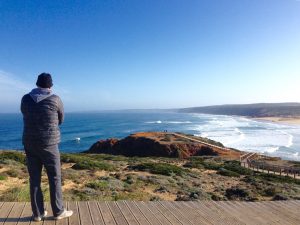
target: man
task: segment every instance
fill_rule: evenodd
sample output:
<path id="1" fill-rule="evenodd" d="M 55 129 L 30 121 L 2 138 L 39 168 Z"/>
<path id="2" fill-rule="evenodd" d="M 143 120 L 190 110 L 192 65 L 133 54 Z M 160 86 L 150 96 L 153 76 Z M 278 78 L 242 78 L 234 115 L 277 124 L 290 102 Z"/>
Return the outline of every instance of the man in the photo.
<path id="1" fill-rule="evenodd" d="M 23 96 L 21 103 L 21 111 L 23 115 L 24 126 L 23 135 L 23 143 L 26 155 L 28 171 L 30 178 L 30 189 L 31 205 L 35 221 L 41 221 L 47 214 L 44 208 L 43 194 L 41 188 L 41 179 L 42 167 L 44 166 L 47 173 L 50 189 L 51 206 L 55 220 L 66 218 L 71 216 L 74 212 L 64 209 L 62 196 L 61 181 L 61 177 L 60 154 L 58 148 L 58 144 L 60 141 L 60 134 L 59 125 L 64 121 L 64 113 L 62 101 L 57 95 L 52 94 L 51 86 L 53 86 L 51 74 L 43 73 L 38 76 L 36 84 L 37 88 L 33 89 L 30 93 Z"/>

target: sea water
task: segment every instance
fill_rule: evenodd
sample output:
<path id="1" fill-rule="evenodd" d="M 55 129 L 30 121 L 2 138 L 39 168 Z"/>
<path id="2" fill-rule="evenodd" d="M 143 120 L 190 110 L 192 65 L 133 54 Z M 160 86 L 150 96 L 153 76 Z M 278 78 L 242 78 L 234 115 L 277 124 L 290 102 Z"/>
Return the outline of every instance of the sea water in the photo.
<path id="1" fill-rule="evenodd" d="M 199 136 L 206 137 L 221 142 L 226 146 L 242 150 L 262 153 L 273 156 L 278 156 L 287 159 L 300 161 L 300 126 L 296 126 L 279 124 L 269 122 L 257 121 L 246 118 L 234 116 L 228 116 L 201 114 L 196 114 L 165 112 L 122 112 L 117 111 L 113 112 L 87 113 L 66 113 L 64 123 L 61 127 L 62 141 L 59 147 L 62 152 L 78 152 L 89 149 L 92 144 L 101 139 L 114 138 L 123 138 L 133 133 L 145 131 L 161 131 L 166 130 L 172 132 L 182 132 Z M 21 138 L 22 138 L 23 123 L 21 114 L 0 114 L 0 149 L 12 149 L 23 150 Z"/>

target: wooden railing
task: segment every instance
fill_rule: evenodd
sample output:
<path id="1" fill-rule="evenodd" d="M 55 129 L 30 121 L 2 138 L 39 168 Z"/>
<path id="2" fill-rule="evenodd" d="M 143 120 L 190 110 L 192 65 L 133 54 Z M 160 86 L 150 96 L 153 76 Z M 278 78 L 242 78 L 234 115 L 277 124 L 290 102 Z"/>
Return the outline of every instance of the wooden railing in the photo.
<path id="1" fill-rule="evenodd" d="M 287 166 L 273 165 L 271 165 L 265 162 L 259 161 L 258 162 L 255 158 L 259 157 L 263 157 L 256 153 L 246 153 L 240 157 L 240 162 L 243 167 L 251 169 L 255 171 L 261 172 L 269 174 L 274 174 L 282 176 L 287 176 L 292 177 L 295 179 L 300 179 L 300 168 L 291 167 Z"/>

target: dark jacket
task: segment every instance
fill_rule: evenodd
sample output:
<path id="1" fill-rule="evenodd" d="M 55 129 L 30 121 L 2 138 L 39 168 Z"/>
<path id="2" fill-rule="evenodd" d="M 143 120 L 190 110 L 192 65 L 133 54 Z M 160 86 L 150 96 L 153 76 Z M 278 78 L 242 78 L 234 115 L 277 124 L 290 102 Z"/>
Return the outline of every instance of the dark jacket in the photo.
<path id="1" fill-rule="evenodd" d="M 37 88 L 32 90 L 29 94 L 24 95 L 21 102 L 21 111 L 23 115 L 24 126 L 23 133 L 23 145 L 28 146 L 34 146 L 38 145 L 45 146 L 57 144 L 60 142 L 60 132 L 59 125 L 63 123 L 64 117 L 64 113 L 63 104 L 61 100 L 58 96 L 51 93 L 51 90 L 42 88 Z"/>

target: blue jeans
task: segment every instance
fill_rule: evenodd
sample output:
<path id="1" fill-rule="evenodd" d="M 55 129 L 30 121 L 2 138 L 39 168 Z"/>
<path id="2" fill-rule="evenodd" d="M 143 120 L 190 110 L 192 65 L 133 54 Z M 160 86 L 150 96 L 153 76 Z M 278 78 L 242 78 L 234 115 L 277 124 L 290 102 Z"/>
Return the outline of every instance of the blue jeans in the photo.
<path id="1" fill-rule="evenodd" d="M 30 178 L 30 189 L 31 205 L 34 216 L 41 216 L 44 212 L 44 203 L 43 194 L 41 188 L 41 179 L 42 167 L 44 166 L 46 170 L 48 178 L 50 190 L 50 197 L 52 210 L 54 216 L 58 216 L 63 212 L 64 208 L 63 203 L 61 183 L 61 173 L 60 154 L 58 148 L 58 144 L 54 145 L 40 147 L 34 146 L 24 146 L 27 162 L 27 166 Z"/>

